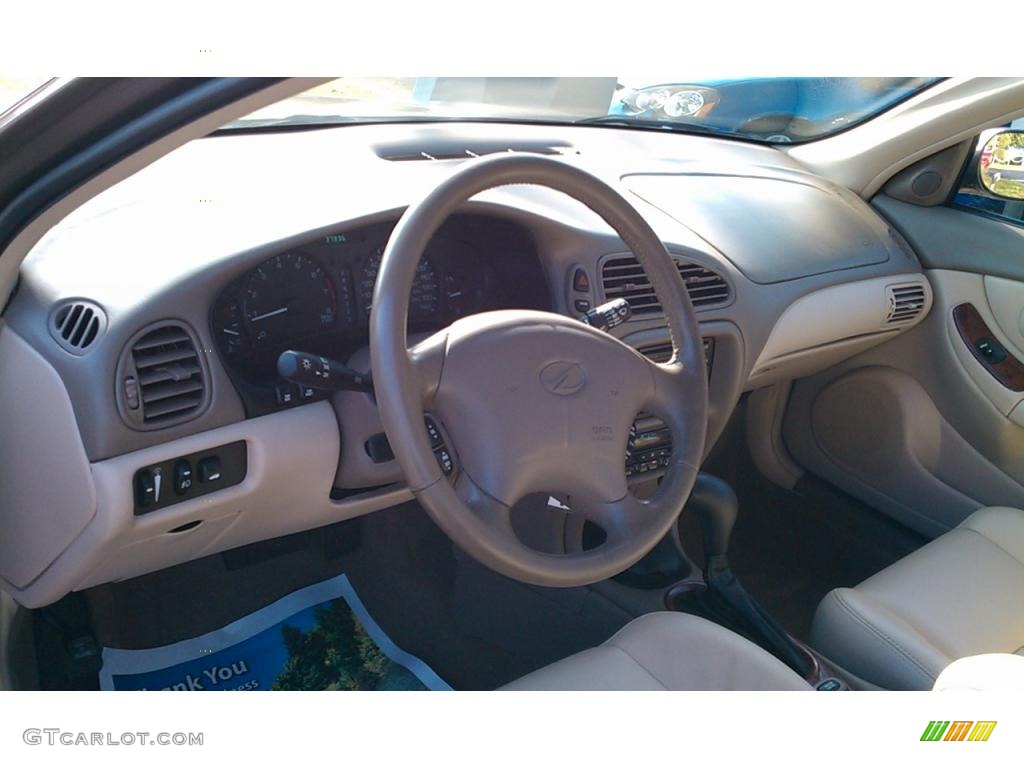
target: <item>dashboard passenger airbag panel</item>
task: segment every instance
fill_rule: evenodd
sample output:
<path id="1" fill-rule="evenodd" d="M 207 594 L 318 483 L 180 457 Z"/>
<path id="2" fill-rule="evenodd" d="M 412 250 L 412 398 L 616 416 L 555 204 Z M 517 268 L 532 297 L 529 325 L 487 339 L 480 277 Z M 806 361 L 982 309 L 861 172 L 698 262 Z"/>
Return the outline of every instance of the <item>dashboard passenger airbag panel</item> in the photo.
<path id="1" fill-rule="evenodd" d="M 634 174 L 623 177 L 624 184 L 637 195 L 689 228 L 725 255 L 745 275 L 755 283 L 770 284 L 836 271 L 884 263 L 890 259 L 887 228 L 866 204 L 851 195 L 801 181 L 758 177 L 721 175 Z"/>

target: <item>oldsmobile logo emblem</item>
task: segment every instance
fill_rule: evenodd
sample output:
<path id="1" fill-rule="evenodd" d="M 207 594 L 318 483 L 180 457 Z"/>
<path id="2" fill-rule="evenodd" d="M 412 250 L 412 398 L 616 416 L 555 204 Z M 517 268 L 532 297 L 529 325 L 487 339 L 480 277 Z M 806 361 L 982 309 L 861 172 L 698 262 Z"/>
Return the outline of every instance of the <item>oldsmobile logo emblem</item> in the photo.
<path id="1" fill-rule="evenodd" d="M 580 364 L 566 361 L 556 361 L 545 366 L 540 373 L 540 382 L 547 391 L 555 395 L 564 396 L 572 395 L 580 391 L 585 386 L 586 380 L 585 372 Z"/>

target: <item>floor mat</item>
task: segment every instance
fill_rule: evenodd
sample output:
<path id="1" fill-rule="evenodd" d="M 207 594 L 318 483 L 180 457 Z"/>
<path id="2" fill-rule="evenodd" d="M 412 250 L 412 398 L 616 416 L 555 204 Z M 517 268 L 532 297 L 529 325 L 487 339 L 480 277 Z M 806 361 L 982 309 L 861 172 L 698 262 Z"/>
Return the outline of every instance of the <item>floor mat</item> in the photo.
<path id="1" fill-rule="evenodd" d="M 371 617 L 344 573 L 295 592 L 224 627 L 198 637 L 155 648 L 132 650 L 104 647 L 100 679 L 102 689 L 109 690 L 451 690 L 449 686 L 421 660 L 400 649 Z"/>
<path id="2" fill-rule="evenodd" d="M 554 589 L 532 588 L 497 575 L 454 553 L 452 544 L 417 503 L 412 502 L 290 537 L 295 545 L 279 549 L 277 540 L 246 546 L 242 564 L 221 553 L 116 583 L 94 587 L 85 593 L 96 641 L 104 648 L 147 649 L 199 636 L 229 624 L 297 590 L 344 573 L 375 620 L 398 646 L 423 660 L 456 690 L 491 690 L 554 661 L 603 642 L 633 617 L 588 588 Z"/>

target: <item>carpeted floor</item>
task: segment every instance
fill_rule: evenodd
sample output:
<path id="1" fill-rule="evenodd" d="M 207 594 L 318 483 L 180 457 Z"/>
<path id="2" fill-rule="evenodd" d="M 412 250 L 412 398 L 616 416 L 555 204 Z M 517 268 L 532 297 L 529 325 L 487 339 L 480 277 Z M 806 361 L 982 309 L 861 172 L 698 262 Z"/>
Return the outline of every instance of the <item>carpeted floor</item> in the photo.
<path id="1" fill-rule="evenodd" d="M 450 542 L 414 502 L 354 521 L 206 558 L 116 584 L 100 586 L 86 592 L 94 630 L 100 645 L 123 648 L 153 647 L 200 635 L 237 619 L 300 588 L 345 571 L 372 616 L 398 646 L 422 659 L 456 689 L 492 689 L 555 660 L 604 641 L 633 617 L 590 589 L 557 590 L 534 588 L 503 578 L 453 551 Z"/>
<path id="2" fill-rule="evenodd" d="M 927 539 L 812 475 L 805 475 L 791 492 L 776 485 L 757 472 L 742 439 L 741 420 L 725 437 L 724 450 L 715 452 L 705 469 L 729 482 L 739 497 L 739 514 L 731 542 L 730 564 L 744 585 L 785 628 L 800 639 L 807 640 L 815 608 L 826 593 L 837 586 L 853 586 L 926 543 Z M 701 565 L 700 530 L 696 520 L 685 515 L 680 520 L 681 539 L 687 552 Z"/>

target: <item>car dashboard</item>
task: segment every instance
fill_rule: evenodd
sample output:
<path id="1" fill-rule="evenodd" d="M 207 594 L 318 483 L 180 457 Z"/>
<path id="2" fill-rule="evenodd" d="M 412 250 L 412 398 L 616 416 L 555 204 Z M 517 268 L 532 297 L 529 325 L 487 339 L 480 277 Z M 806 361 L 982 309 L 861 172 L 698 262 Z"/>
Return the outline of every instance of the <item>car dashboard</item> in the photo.
<path id="1" fill-rule="evenodd" d="M 577 164 L 619 189 L 650 223 L 675 259 L 700 321 L 709 385 L 707 452 L 718 438 L 742 393 L 816 372 L 904 332 L 925 319 L 932 291 L 912 250 L 885 220 L 855 194 L 809 172 L 775 148 L 715 138 L 603 127 L 455 123 L 353 126 L 298 132 L 213 136 L 182 147 L 82 206 L 39 242 L 22 266 L 20 285 L 0 325 L 0 351 L 16 373 L 0 381 L 0 418 L 20 445 L 15 461 L 0 469 L 0 584 L 26 606 L 44 605 L 73 590 L 127 578 L 214 553 L 373 512 L 412 499 L 397 463 L 380 447 L 383 428 L 371 393 L 297 388 L 277 375 L 276 359 L 287 348 L 328 356 L 360 372 L 370 370 L 369 317 L 381 254 L 402 211 L 472 157 L 506 151 L 539 152 Z M 476 196 L 436 232 L 420 261 L 410 305 L 409 339 L 421 339 L 465 315 L 505 308 L 530 308 L 574 316 L 616 297 L 629 301 L 633 316 L 611 333 L 656 361 L 672 353 L 665 317 L 643 270 L 615 232 L 587 208 L 549 189 L 514 184 Z M 635 486 L 655 483 L 670 446 L 659 424 L 640 412 L 624 444 L 623 468 Z"/>

